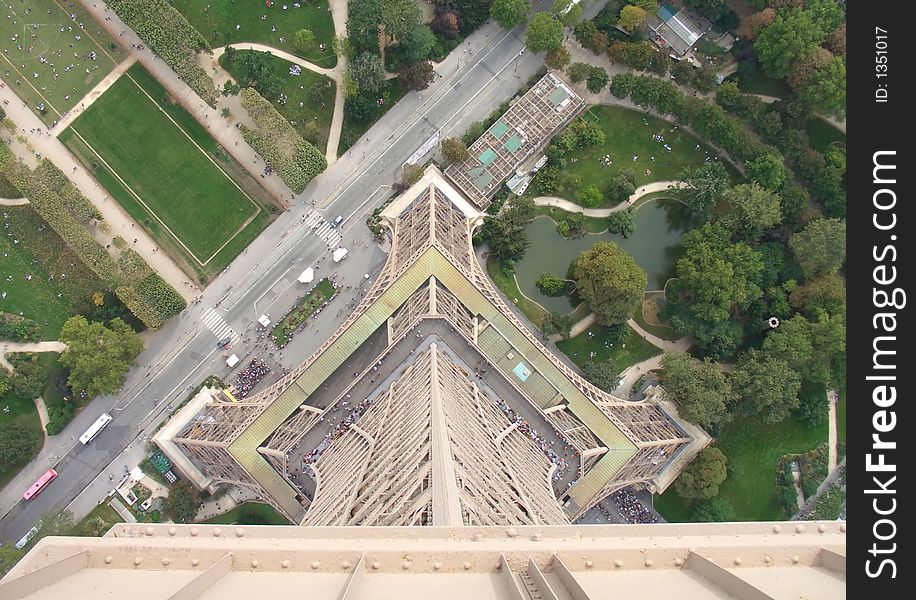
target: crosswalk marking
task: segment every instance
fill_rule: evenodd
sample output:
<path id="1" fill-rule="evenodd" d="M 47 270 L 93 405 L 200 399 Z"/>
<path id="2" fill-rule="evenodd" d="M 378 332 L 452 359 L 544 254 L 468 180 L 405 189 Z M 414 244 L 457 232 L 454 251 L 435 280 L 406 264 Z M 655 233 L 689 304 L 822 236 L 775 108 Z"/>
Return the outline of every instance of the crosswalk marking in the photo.
<path id="1" fill-rule="evenodd" d="M 203 316 L 203 323 L 216 337 L 219 341 L 225 338 L 230 338 L 230 343 L 233 344 L 240 338 L 240 335 L 234 331 L 230 325 L 222 318 L 218 312 L 211 308 L 206 311 Z"/>
<path id="2" fill-rule="evenodd" d="M 324 219 L 318 211 L 313 209 L 305 215 L 304 222 L 315 234 L 318 237 L 324 241 L 329 248 L 336 248 L 343 239 L 336 228 L 332 227 L 330 223 Z"/>

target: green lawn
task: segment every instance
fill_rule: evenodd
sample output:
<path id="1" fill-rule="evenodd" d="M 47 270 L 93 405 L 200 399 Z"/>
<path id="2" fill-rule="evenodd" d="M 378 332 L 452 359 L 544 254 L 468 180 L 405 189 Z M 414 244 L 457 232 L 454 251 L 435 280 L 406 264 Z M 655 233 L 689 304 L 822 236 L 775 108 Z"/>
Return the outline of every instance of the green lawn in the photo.
<path id="1" fill-rule="evenodd" d="M 246 502 L 221 515 L 216 516 L 206 520 L 202 523 L 213 524 L 265 525 L 289 525 L 290 523 L 285 517 L 269 505 L 256 502 Z"/>
<path id="2" fill-rule="evenodd" d="M 0 397 L 0 424 L 17 424 L 27 428 L 33 430 L 40 440 L 44 437 L 37 410 L 32 399 L 21 396 L 11 390 Z M 4 470 L 0 470 L 0 487 L 4 487 L 17 472 L 35 456 L 31 455 L 28 459 L 12 465 Z M 9 408 L 8 413 L 5 408 Z"/>
<path id="3" fill-rule="evenodd" d="M 105 533 L 114 525 L 124 521 L 116 511 L 112 508 L 108 502 L 102 502 L 81 520 L 77 522 L 71 535 L 86 537 L 99 537 Z"/>
<path id="4" fill-rule="evenodd" d="M 547 206 L 536 206 L 535 213 L 536 216 L 548 216 L 556 222 L 561 221 L 571 214 L 567 211 L 560 208 Z M 607 218 L 584 217 L 584 227 L 587 232 L 599 234 L 608 230 Z"/>
<path id="5" fill-rule="evenodd" d="M 493 283 L 505 297 L 507 302 L 514 304 L 534 326 L 539 328 L 544 318 L 549 313 L 538 304 L 528 299 L 521 293 L 513 276 L 506 276 L 502 271 L 500 263 L 492 258 L 487 258 L 486 265 L 487 273 Z"/>
<path id="6" fill-rule="evenodd" d="M 793 416 L 780 423 L 773 425 L 767 424 L 759 416 L 738 420 L 726 426 L 717 438 L 716 444 L 728 458 L 728 478 L 720 488 L 720 495 L 731 501 L 738 521 L 762 521 L 781 520 L 782 516 L 775 494 L 776 465 L 783 454 L 808 452 L 827 439 L 827 423 L 815 429 L 809 429 Z M 688 522 L 694 503 L 677 495 L 672 486 L 666 493 L 655 498 L 655 507 L 669 522 Z"/>
<path id="7" fill-rule="evenodd" d="M 46 125 L 51 124 L 79 103 L 85 95 L 107 75 L 126 57 L 124 52 L 78 4 L 70 2 L 66 5 L 56 0 L 30 0 L 26 2 L 5 2 L 0 12 L 0 36 L 5 40 L 0 59 L 0 77 L 21 97 Z M 45 103 L 44 111 L 37 110 L 38 103 Z M 76 22 L 69 17 L 71 13 L 76 15 Z M 80 29 L 77 23 L 82 23 L 85 27 Z M 89 56 L 95 52 L 95 60 Z"/>
<path id="8" fill-rule="evenodd" d="M 830 145 L 837 143 L 845 145 L 846 141 L 846 135 L 841 131 L 829 123 L 817 117 L 813 117 L 807 121 L 805 130 L 809 138 L 811 147 L 823 153 Z"/>
<path id="9" fill-rule="evenodd" d="M 595 324 L 577 336 L 557 343 L 557 347 L 581 368 L 591 360 L 600 361 L 611 359 L 616 368 L 621 371 L 630 366 L 657 355 L 662 351 L 646 341 L 631 329 L 624 342 L 608 347 L 604 346 L 607 335 L 607 327 Z M 596 353 L 594 358 L 590 358 L 591 351 Z"/>
<path id="10" fill-rule="evenodd" d="M 268 9 L 264 0 L 183 0 L 172 3 L 210 43 L 214 48 L 241 42 L 261 43 L 302 57 L 322 67 L 331 68 L 337 64 L 337 58 L 332 47 L 334 28 L 327 0 L 297 0 L 301 7 L 295 8 L 293 0 L 275 0 Z M 302 53 L 294 44 L 294 34 L 301 29 L 309 29 L 315 34 L 316 46 Z M 326 49 L 322 50 L 317 45 L 324 43 Z"/>
<path id="11" fill-rule="evenodd" d="M 768 76 L 761 70 L 757 70 L 751 75 L 738 80 L 739 87 L 742 92 L 747 93 L 757 94 L 782 98 L 790 94 L 791 90 L 787 83 L 783 80 L 772 78 Z"/>
<path id="12" fill-rule="evenodd" d="M 278 346 L 283 347 L 293 338 L 299 326 L 303 324 L 322 304 L 334 296 L 336 290 L 330 280 L 324 278 L 319 281 L 307 294 L 303 296 L 291 310 L 276 325 L 271 332 L 271 337 Z"/>
<path id="13" fill-rule="evenodd" d="M 301 135 L 313 143 L 323 152 L 326 147 L 334 108 L 335 82 L 328 77 L 302 68 L 300 76 L 290 75 L 289 70 L 293 63 L 271 55 L 269 61 L 276 76 L 283 82 L 282 93 L 287 99 L 282 103 L 273 98 L 268 98 L 285 118 L 290 121 Z M 322 100 L 315 102 L 309 92 L 316 86 L 323 86 L 330 84 Z M 225 60 L 226 54 L 220 56 L 220 63 L 233 77 L 238 78 L 234 65 Z M 308 123 L 314 123 L 320 133 L 317 137 L 309 134 Z M 257 51 L 239 50 L 238 54 L 253 53 Z"/>
<path id="14" fill-rule="evenodd" d="M 711 156 L 716 154 L 705 144 L 673 124 L 637 111 L 615 106 L 591 106 L 588 111 L 590 121 L 596 119 L 606 134 L 606 142 L 601 146 L 577 152 L 560 174 L 560 188 L 557 195 L 575 202 L 580 191 L 591 184 L 603 192 L 620 168 L 631 168 L 636 176 L 636 187 L 652 182 L 677 179 L 684 167 L 702 165 L 708 149 Z M 736 179 L 737 173 L 730 164 L 723 161 L 730 174 Z M 609 154 L 612 164 L 604 165 L 600 159 Z M 653 139 L 654 134 L 661 134 L 665 141 L 660 142 Z M 667 144 L 672 148 L 671 152 L 664 151 L 663 144 Z M 634 155 L 638 157 L 636 161 L 632 159 Z M 609 207 L 615 203 L 605 203 Z"/>
<path id="15" fill-rule="evenodd" d="M 662 339 L 673 341 L 680 339 L 676 334 L 672 328 L 661 325 L 657 325 L 649 324 L 644 318 L 641 311 L 637 311 L 634 315 L 634 319 L 642 329 Z"/>
<path id="16" fill-rule="evenodd" d="M 342 155 L 362 137 L 371 127 L 380 118 L 406 94 L 407 90 L 395 78 L 386 81 L 385 86 L 378 96 L 385 99 L 384 104 L 376 110 L 360 118 L 354 117 L 351 112 L 345 109 L 340 140 L 337 151 L 338 156 Z"/>
<path id="17" fill-rule="evenodd" d="M 209 153 L 214 150 L 215 141 L 202 145 L 196 141 L 207 134 L 190 127 L 190 115 L 180 121 L 171 119 L 160 105 L 165 95 L 157 95 L 161 88 L 145 91 L 152 78 L 136 64 L 108 90 L 67 129 L 59 137 L 83 162 L 93 168 L 97 178 L 139 223 L 143 224 L 158 241 L 171 249 L 180 248 L 188 259 L 203 270 L 219 270 L 252 239 L 269 220 L 262 207 L 229 176 Z M 130 231 L 125 231 L 122 236 L 129 241 Z M 170 107 L 170 112 L 183 109 Z"/>

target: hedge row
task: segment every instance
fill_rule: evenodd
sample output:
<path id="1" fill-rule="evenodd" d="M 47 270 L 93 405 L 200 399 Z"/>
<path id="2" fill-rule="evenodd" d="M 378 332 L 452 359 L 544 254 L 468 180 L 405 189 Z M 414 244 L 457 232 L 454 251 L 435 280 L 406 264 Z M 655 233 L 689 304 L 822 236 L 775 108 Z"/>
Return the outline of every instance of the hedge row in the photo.
<path id="1" fill-rule="evenodd" d="M 13 156 L 5 144 L 0 143 L 0 174 L 5 176 L 28 197 L 33 208 L 92 272 L 121 298 L 124 303 L 148 328 L 159 328 L 165 320 L 184 309 L 186 305 L 184 299 L 159 276 L 140 265 L 142 258 L 125 250 L 117 264 L 108 252 L 74 217 L 65 201 L 53 189 L 55 180 L 53 176 L 47 182 L 38 171 L 31 171 Z"/>
<path id="2" fill-rule="evenodd" d="M 252 148 L 263 157 L 266 163 L 276 170 L 281 179 L 296 193 L 303 191 L 310 180 L 323 171 L 328 166 L 324 155 L 310 143 L 306 141 L 274 107 L 253 88 L 243 88 L 240 93 L 241 104 L 255 123 L 256 129 L 244 131 L 243 137 Z"/>
<path id="3" fill-rule="evenodd" d="M 22 342 L 38 341 L 41 337 L 41 329 L 38 323 L 28 318 L 5 312 L 0 312 L 0 339 Z"/>
<path id="4" fill-rule="evenodd" d="M 186 83 L 210 105 L 215 106 L 218 99 L 218 93 L 212 80 L 197 62 L 195 54 L 199 51 L 212 51 L 205 37 L 187 21 L 186 17 L 164 0 L 109 0 L 108 4 L 150 47 Z"/>
<path id="5" fill-rule="evenodd" d="M 34 172 L 38 181 L 48 186 L 60 196 L 67 208 L 76 220 L 84 225 L 89 223 L 93 220 L 102 220 L 102 214 L 64 175 L 56 166 L 47 159 L 43 159 Z"/>

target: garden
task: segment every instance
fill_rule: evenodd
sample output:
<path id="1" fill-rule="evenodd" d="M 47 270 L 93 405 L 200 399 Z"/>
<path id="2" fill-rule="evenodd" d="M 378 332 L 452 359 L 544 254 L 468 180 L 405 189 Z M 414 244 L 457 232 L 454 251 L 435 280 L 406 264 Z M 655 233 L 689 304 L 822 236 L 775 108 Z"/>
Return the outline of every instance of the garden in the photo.
<path id="1" fill-rule="evenodd" d="M 204 521 L 202 522 L 208 524 L 241 525 L 290 525 L 290 521 L 278 512 L 270 505 L 258 502 L 246 502 L 239 505 L 227 512 Z"/>
<path id="2" fill-rule="evenodd" d="M 21 97 L 46 125 L 50 126 L 76 105 L 126 57 L 125 53 L 80 5 L 72 3 L 67 7 L 54 0 L 30 0 L 27 4 L 20 2 L 14 10 L 12 3 L 5 3 L 2 11 L 4 18 L 0 22 L 0 35 L 7 41 L 0 63 L 0 75 L 5 83 Z"/>
<path id="3" fill-rule="evenodd" d="M 282 348 L 291 341 L 295 334 L 303 328 L 307 320 L 333 298 L 337 291 L 333 282 L 324 277 L 312 289 L 299 300 L 296 304 L 277 324 L 270 333 L 271 338 L 278 347 Z"/>
<path id="4" fill-rule="evenodd" d="M 291 123 L 303 138 L 320 149 L 326 149 L 333 112 L 336 86 L 333 80 L 326 76 L 302 68 L 294 69 L 295 75 L 290 71 L 294 64 L 267 52 L 248 50 L 238 50 L 228 47 L 220 57 L 220 64 L 240 85 L 253 87 L 266 99 L 272 102 L 279 113 Z"/>
<path id="5" fill-rule="evenodd" d="M 184 0 L 175 4 L 175 8 L 185 16 L 191 25 L 201 33 L 214 48 L 243 42 L 260 43 L 298 56 L 325 68 L 332 68 L 338 63 L 333 45 L 334 27 L 327 0 L 277 0 L 272 2 L 237 0 L 215 2 L 211 0 Z M 297 43 L 297 33 L 304 29 L 310 31 L 313 37 L 308 44 Z"/>

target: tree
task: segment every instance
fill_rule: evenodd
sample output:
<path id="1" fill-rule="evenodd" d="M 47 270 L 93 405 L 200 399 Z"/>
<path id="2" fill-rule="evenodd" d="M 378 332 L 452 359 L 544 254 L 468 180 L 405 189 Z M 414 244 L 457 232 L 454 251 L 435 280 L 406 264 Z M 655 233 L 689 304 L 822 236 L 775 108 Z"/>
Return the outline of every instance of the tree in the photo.
<path id="1" fill-rule="evenodd" d="M 561 22 L 553 18 L 549 13 L 543 12 L 539 12 L 532 18 L 527 27 L 525 41 L 527 48 L 534 52 L 547 52 L 558 49 L 563 45 L 564 39 L 563 26 Z"/>
<path id="2" fill-rule="evenodd" d="M 380 56 L 366 51 L 358 56 L 349 63 L 347 74 L 354 83 L 359 94 L 371 93 L 378 92 L 384 84 L 385 78 L 384 68 Z"/>
<path id="3" fill-rule="evenodd" d="M 814 320 L 810 321 L 801 315 L 797 315 L 780 323 L 778 328 L 769 332 L 761 347 L 766 355 L 786 360 L 793 369 L 798 372 L 804 382 L 819 384 L 833 383 L 840 387 L 845 381 L 846 342 L 845 319 L 845 306 L 843 310 L 835 314 L 821 314 Z"/>
<path id="4" fill-rule="evenodd" d="M 294 35 L 294 43 L 297 49 L 301 52 L 308 52 L 314 48 L 316 43 L 316 38 L 313 32 L 308 29 L 299 29 Z"/>
<path id="5" fill-rule="evenodd" d="M 555 193 L 559 187 L 559 168 L 551 166 L 545 166 L 538 170 L 534 178 L 533 182 L 535 190 L 542 195 L 549 195 Z"/>
<path id="6" fill-rule="evenodd" d="M 811 318 L 823 313 L 836 314 L 842 310 L 846 302 L 846 281 L 836 273 L 821 276 L 808 280 L 794 289 L 789 298 L 790 305 L 797 310 L 802 311 Z"/>
<path id="7" fill-rule="evenodd" d="M 573 0 L 555 0 L 551 8 L 551 14 L 555 15 L 565 26 L 572 26 L 580 20 L 583 11 L 583 7 L 581 2 L 572 5 Z"/>
<path id="8" fill-rule="evenodd" d="M 843 57 L 833 57 L 825 66 L 819 69 L 812 74 L 805 85 L 798 92 L 798 99 L 813 111 L 836 116 L 840 118 L 845 117 L 846 107 L 846 65 Z"/>
<path id="9" fill-rule="evenodd" d="M 74 316 L 66 321 L 59 336 L 61 341 L 68 345 L 60 357 L 60 362 L 70 369 L 68 384 L 75 394 L 84 394 L 91 398 L 104 394 L 113 394 L 122 386 L 128 369 L 135 364 L 134 358 L 143 350 L 143 343 L 134 330 L 119 318 L 113 319 L 108 327 L 98 322 L 90 322 L 81 316 Z"/>
<path id="10" fill-rule="evenodd" d="M 588 90 L 593 93 L 600 93 L 608 84 L 610 78 L 606 70 L 601 67 L 594 66 L 590 70 L 586 80 L 586 85 Z"/>
<path id="11" fill-rule="evenodd" d="M 591 71 L 591 65 L 583 62 L 576 62 L 569 66 L 567 73 L 573 83 L 578 83 L 585 80 L 589 75 Z"/>
<path id="12" fill-rule="evenodd" d="M 761 254 L 742 242 L 733 243 L 729 232 L 719 224 L 706 224 L 701 227 L 690 231 L 682 238 L 683 256 L 677 262 L 676 270 L 678 279 L 673 289 L 675 302 L 694 319 L 708 323 L 728 321 L 739 310 L 743 310 L 763 294 L 758 284 L 763 271 L 763 263 Z"/>
<path id="13" fill-rule="evenodd" d="M 492 256 L 504 264 L 521 258 L 530 243 L 526 230 L 527 225 L 534 219 L 535 207 L 533 200 L 526 197 L 513 198 L 508 207 L 503 209 L 501 213 L 495 217 L 487 217 L 481 230 L 481 237 L 487 241 Z"/>
<path id="14" fill-rule="evenodd" d="M 835 57 L 826 49 L 818 46 L 797 62 L 793 64 L 789 75 L 786 82 L 795 90 L 799 90 L 807 85 L 814 74 L 819 70 L 827 67 L 827 66 Z"/>
<path id="15" fill-rule="evenodd" d="M 718 495 L 720 485 L 725 481 L 727 474 L 727 457 L 715 446 L 703 448 L 696 456 L 683 470 L 675 483 L 675 490 L 682 498 L 690 498 L 707 499 Z"/>
<path id="16" fill-rule="evenodd" d="M 786 360 L 752 349 L 731 373 L 731 385 L 738 395 L 738 407 L 741 412 L 747 415 L 763 414 L 764 421 L 773 424 L 783 421 L 798 407 L 801 379 L 798 373 L 792 369 Z"/>
<path id="17" fill-rule="evenodd" d="M 41 436 L 31 429 L 14 422 L 6 421 L 0 424 L 0 473 L 20 466 L 32 458 L 38 451 L 42 444 Z"/>
<path id="18" fill-rule="evenodd" d="M 435 73 L 434 68 L 431 62 L 425 60 L 419 62 L 403 65 L 399 71 L 398 76 L 398 80 L 407 90 L 420 91 L 427 89 L 431 83 L 435 80 Z"/>
<path id="19" fill-rule="evenodd" d="M 549 272 L 545 272 L 538 277 L 535 283 L 537 288 L 546 295 L 555 297 L 567 294 L 567 281 Z"/>
<path id="20" fill-rule="evenodd" d="M 780 201 L 778 196 L 756 184 L 742 184 L 732 188 L 723 195 L 722 201 L 729 206 L 729 210 L 719 221 L 732 235 L 735 239 L 751 243 L 756 242 L 768 230 L 781 221 Z"/>
<path id="21" fill-rule="evenodd" d="M 630 197 L 634 194 L 636 189 L 635 182 L 635 173 L 631 168 L 623 167 L 613 177 L 607 191 L 607 197 L 611 202 L 620 203 L 628 201 Z"/>
<path id="22" fill-rule="evenodd" d="M 14 367 L 14 372 L 10 381 L 12 388 L 16 394 L 29 398 L 36 398 L 43 392 L 46 380 L 46 371 L 37 358 L 37 354 L 19 354 L 12 355 L 10 361 Z"/>
<path id="23" fill-rule="evenodd" d="M 669 352 L 662 357 L 661 364 L 663 371 L 659 379 L 672 400 L 680 404 L 680 416 L 704 428 L 709 428 L 727 420 L 729 408 L 733 398 L 732 389 L 726 377 L 716 364 L 709 361 L 700 361 L 685 353 L 673 353 Z"/>
<path id="24" fill-rule="evenodd" d="M 836 272 L 845 261 L 846 253 L 846 224 L 843 219 L 818 219 L 809 223 L 805 229 L 792 235 L 789 240 L 789 244 L 807 279 Z"/>
<path id="25" fill-rule="evenodd" d="M 782 161 L 781 157 L 772 153 L 765 153 L 754 159 L 745 162 L 745 169 L 747 177 L 752 181 L 758 184 L 765 189 L 774 192 L 780 189 L 785 182 L 787 177 L 787 173 Z"/>
<path id="26" fill-rule="evenodd" d="M 697 168 L 686 167 L 678 177 L 682 184 L 677 191 L 679 198 L 685 203 L 692 218 L 697 221 L 705 221 L 716 202 L 725 192 L 729 184 L 728 174 L 724 166 L 718 161 L 710 161 Z"/>
<path id="27" fill-rule="evenodd" d="M 528 0 L 493 0 L 490 6 L 490 15 L 499 25 L 505 29 L 511 29 L 527 21 L 527 17 L 531 7 Z"/>
<path id="28" fill-rule="evenodd" d="M 635 6 L 643 9 L 646 13 L 653 14 L 658 10 L 658 4 L 657 0 L 626 0 L 626 4 Z"/>
<path id="29" fill-rule="evenodd" d="M 440 5 L 435 7 L 435 16 L 429 25 L 433 31 L 449 39 L 454 39 L 459 36 L 464 24 L 463 20 L 459 14 L 452 9 Z"/>
<path id="30" fill-rule="evenodd" d="M 694 9 L 700 14 L 710 21 L 714 22 L 725 16 L 730 10 L 727 0 L 686 0 L 685 4 Z"/>
<path id="31" fill-rule="evenodd" d="M 628 32 L 631 32 L 643 25 L 647 17 L 647 12 L 638 6 L 626 5 L 621 9 L 618 25 Z"/>
<path id="32" fill-rule="evenodd" d="M 697 503 L 696 508 L 691 512 L 690 522 L 730 522 L 735 520 L 735 513 L 734 508 L 729 500 L 721 496 L 717 496 Z"/>
<path id="33" fill-rule="evenodd" d="M 19 550 L 9 544 L 4 545 L 0 545 L 0 578 L 7 574 L 18 562 L 25 554 L 25 550 Z"/>
<path id="34" fill-rule="evenodd" d="M 837 56 L 845 55 L 847 50 L 846 45 L 846 23 L 844 23 L 828 34 L 824 42 L 828 50 Z"/>
<path id="35" fill-rule="evenodd" d="M 808 12 L 801 10 L 792 10 L 778 13 L 772 23 L 761 31 L 754 45 L 760 63 L 766 73 L 772 77 L 781 78 L 788 76 L 793 64 L 807 55 L 823 40 L 825 33 L 812 19 Z"/>
<path id="36" fill-rule="evenodd" d="M 631 209 L 614 212 L 609 215 L 607 219 L 608 227 L 609 232 L 621 235 L 627 239 L 631 234 L 635 232 L 636 226 L 636 213 Z"/>
<path id="37" fill-rule="evenodd" d="M 545 338 L 554 334 L 559 334 L 561 338 L 568 339 L 570 334 L 571 328 L 573 324 L 573 319 L 569 314 L 557 312 L 551 312 L 543 318 L 541 326 L 542 331 Z"/>
<path id="38" fill-rule="evenodd" d="M 429 27 L 425 25 L 419 25 L 400 41 L 399 45 L 403 48 L 403 57 L 405 62 L 416 62 L 427 59 L 437 42 L 435 35 Z"/>
<path id="39" fill-rule="evenodd" d="M 169 487 L 169 494 L 165 501 L 165 509 L 174 522 L 179 523 L 192 523 L 197 514 L 198 510 L 199 494 L 187 481 L 182 481 Z"/>
<path id="40" fill-rule="evenodd" d="M 545 58 L 545 64 L 550 68 L 556 70 L 563 70 L 570 64 L 571 56 L 569 52 L 565 47 L 563 47 L 550 51 Z"/>
<path id="41" fill-rule="evenodd" d="M 386 37 L 400 40 L 406 37 L 420 25 L 423 15 L 422 10 L 416 0 L 385 0 L 380 3 L 380 20 L 379 24 L 384 26 Z"/>
<path id="42" fill-rule="evenodd" d="M 578 198 L 579 204 L 586 208 L 594 208 L 600 205 L 603 201 L 603 196 L 596 186 L 590 185 L 585 188 L 579 193 Z"/>
<path id="43" fill-rule="evenodd" d="M 619 368 L 618 370 L 610 358 L 605 360 L 591 360 L 587 362 L 583 368 L 583 374 L 587 380 L 599 388 L 606 392 L 613 392 L 620 384 Z"/>
<path id="44" fill-rule="evenodd" d="M 450 163 L 461 162 L 468 158 L 469 154 L 467 147 L 460 138 L 444 138 L 440 144 L 442 154 L 444 159 Z"/>
<path id="45" fill-rule="evenodd" d="M 773 23 L 776 17 L 776 11 L 772 8 L 767 8 L 759 12 L 754 13 L 742 19 L 739 27 L 736 32 L 740 38 L 750 41 L 754 41 L 759 34 L 759 32 Z"/>
<path id="46" fill-rule="evenodd" d="M 626 322 L 641 305 L 647 282 L 647 275 L 635 262 L 631 256 L 611 242 L 600 242 L 579 255 L 573 263 L 573 271 L 580 297 L 586 301 L 601 323 L 611 325 Z"/>
<path id="47" fill-rule="evenodd" d="M 419 181 L 423 174 L 423 166 L 416 164 L 411 165 L 405 165 L 402 170 L 401 182 L 404 186 L 409 187 Z"/>

